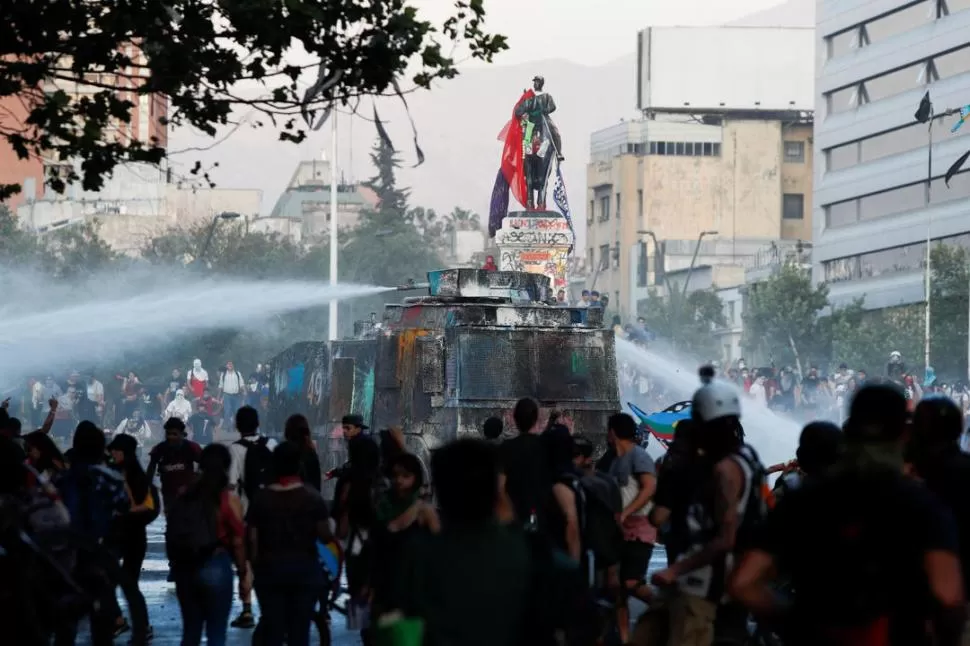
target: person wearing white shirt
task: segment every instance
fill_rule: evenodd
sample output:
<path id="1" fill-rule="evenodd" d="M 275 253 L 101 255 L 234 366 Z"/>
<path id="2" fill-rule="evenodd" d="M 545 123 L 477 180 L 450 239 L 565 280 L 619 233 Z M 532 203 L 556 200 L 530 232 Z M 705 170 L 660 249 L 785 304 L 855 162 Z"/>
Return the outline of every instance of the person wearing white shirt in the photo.
<path id="1" fill-rule="evenodd" d="M 226 365 L 225 370 L 221 372 L 219 380 L 219 388 L 223 405 L 224 428 L 229 430 L 236 412 L 242 404 L 245 388 L 245 382 L 240 372 L 235 369 L 233 362 L 229 361 Z"/>
<path id="2" fill-rule="evenodd" d="M 246 489 L 252 490 L 268 483 L 245 483 L 247 454 L 254 446 L 263 445 L 272 452 L 276 446 L 276 441 L 259 434 L 259 421 L 258 412 L 250 406 L 245 406 L 239 409 L 235 417 L 236 428 L 242 438 L 230 445 L 231 463 L 229 474 L 229 484 L 231 489 L 237 492 L 241 500 L 244 517 L 250 502 Z M 243 606 L 242 613 L 230 624 L 237 628 L 250 628 L 256 626 L 251 604 L 253 579 L 251 566 L 247 566 L 246 572 L 241 575 L 239 592 Z"/>

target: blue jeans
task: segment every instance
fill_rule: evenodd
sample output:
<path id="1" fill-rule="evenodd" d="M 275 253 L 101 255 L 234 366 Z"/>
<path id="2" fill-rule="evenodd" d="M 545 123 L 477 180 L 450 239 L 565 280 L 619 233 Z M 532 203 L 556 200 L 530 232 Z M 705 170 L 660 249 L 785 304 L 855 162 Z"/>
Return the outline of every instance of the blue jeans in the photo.
<path id="1" fill-rule="evenodd" d="M 312 559 L 288 559 L 284 561 L 257 565 L 254 569 L 254 585 L 260 608 L 260 623 L 263 630 L 263 646 L 308 646 L 310 629 L 316 604 L 321 595 L 324 579 L 318 563 Z"/>
<path id="2" fill-rule="evenodd" d="M 196 646 L 200 644 L 204 626 L 208 646 L 226 646 L 228 624 L 233 598 L 233 574 L 231 557 L 227 551 L 221 549 L 198 569 L 175 572 L 176 592 L 183 620 L 183 633 L 181 646 Z"/>
<path id="3" fill-rule="evenodd" d="M 241 398 L 241 394 L 227 394 L 223 393 L 223 412 L 225 424 L 225 430 L 232 430 L 234 422 L 234 416 L 240 406 Z"/>

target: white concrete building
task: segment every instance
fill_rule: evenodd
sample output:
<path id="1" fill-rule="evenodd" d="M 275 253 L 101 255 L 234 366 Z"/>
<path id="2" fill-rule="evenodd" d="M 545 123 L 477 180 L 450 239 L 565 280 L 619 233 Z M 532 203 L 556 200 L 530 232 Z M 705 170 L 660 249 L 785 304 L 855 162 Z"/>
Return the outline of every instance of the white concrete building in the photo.
<path id="1" fill-rule="evenodd" d="M 970 125 L 951 133 L 955 117 L 937 118 L 932 128 L 932 180 L 928 182 L 928 128 L 913 117 L 922 97 L 928 90 L 937 115 L 970 102 L 970 0 L 820 0 L 817 4 L 817 77 L 816 88 L 813 279 L 830 283 L 832 300 L 839 305 L 864 295 L 867 307 L 880 308 L 925 301 L 923 277 L 927 238 L 970 247 L 970 174 L 962 173 L 944 187 L 943 177 L 950 164 L 970 147 Z"/>
<path id="2" fill-rule="evenodd" d="M 15 212 L 22 227 L 41 233 L 96 220 L 99 224 L 99 234 L 116 251 L 131 254 L 140 252 L 147 240 L 173 227 L 189 228 L 208 221 L 220 212 L 237 212 L 247 219 L 255 218 L 259 211 L 262 193 L 256 189 L 203 188 L 171 183 L 164 170 L 147 164 L 128 164 L 117 167 L 99 192 L 87 192 L 74 184 L 63 196 L 47 189 L 42 198 L 33 198 L 31 191 Z"/>

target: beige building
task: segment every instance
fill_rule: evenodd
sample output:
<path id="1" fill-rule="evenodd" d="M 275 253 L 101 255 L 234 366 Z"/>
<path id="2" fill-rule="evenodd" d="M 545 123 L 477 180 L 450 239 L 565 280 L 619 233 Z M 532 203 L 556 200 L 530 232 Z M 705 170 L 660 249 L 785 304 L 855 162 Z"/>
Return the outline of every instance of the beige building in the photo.
<path id="1" fill-rule="evenodd" d="M 269 217 L 281 222 L 285 220 L 301 222 L 300 238 L 308 242 L 325 238 L 329 235 L 331 214 L 330 203 L 331 191 L 330 187 L 331 177 L 330 163 L 325 160 L 305 160 L 298 164 L 287 187 L 277 200 Z M 338 229 L 351 229 L 357 225 L 361 211 L 376 208 L 379 201 L 375 192 L 365 185 L 344 183 L 337 181 L 337 215 Z"/>
<path id="2" fill-rule="evenodd" d="M 624 317 L 635 316 L 636 304 L 659 281 L 658 268 L 670 272 L 689 267 L 701 232 L 709 232 L 698 251 L 697 265 L 751 265 L 756 252 L 775 240 L 811 240 L 812 186 L 812 118 L 801 112 L 771 113 L 749 112 L 737 119 L 726 116 L 671 116 L 621 123 L 591 135 L 591 157 L 587 170 L 587 263 L 590 268 L 588 286 L 610 296 L 611 305 Z M 650 230 L 660 246 L 660 255 L 651 237 L 637 232 Z"/>
<path id="3" fill-rule="evenodd" d="M 253 219 L 259 212 L 262 193 L 255 189 L 239 189 L 188 187 L 168 182 L 165 171 L 149 164 L 126 164 L 117 168 L 99 192 L 83 192 L 79 186 L 71 186 L 63 196 L 47 189 L 43 197 L 36 199 L 30 196 L 15 210 L 21 227 L 41 233 L 97 220 L 101 237 L 115 250 L 136 256 L 153 237 L 173 227 L 188 228 L 207 222 L 221 212 L 237 212 L 247 220 Z"/>

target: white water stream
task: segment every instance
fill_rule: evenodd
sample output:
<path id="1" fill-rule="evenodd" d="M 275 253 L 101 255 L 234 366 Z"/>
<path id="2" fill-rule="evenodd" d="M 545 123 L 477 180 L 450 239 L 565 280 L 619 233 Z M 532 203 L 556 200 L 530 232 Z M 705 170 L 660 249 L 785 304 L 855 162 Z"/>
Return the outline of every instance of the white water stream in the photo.
<path id="1" fill-rule="evenodd" d="M 793 459 L 797 448 L 800 425 L 742 396 L 742 424 L 745 430 L 746 440 L 758 453 L 763 463 L 767 466 Z M 626 340 L 616 339 L 616 351 L 618 362 L 627 361 L 639 369 L 652 375 L 667 385 L 669 389 L 681 395 L 683 399 L 689 399 L 691 395 L 700 385 L 697 369 L 688 367 L 688 362 L 674 359 L 667 355 L 642 348 Z"/>

